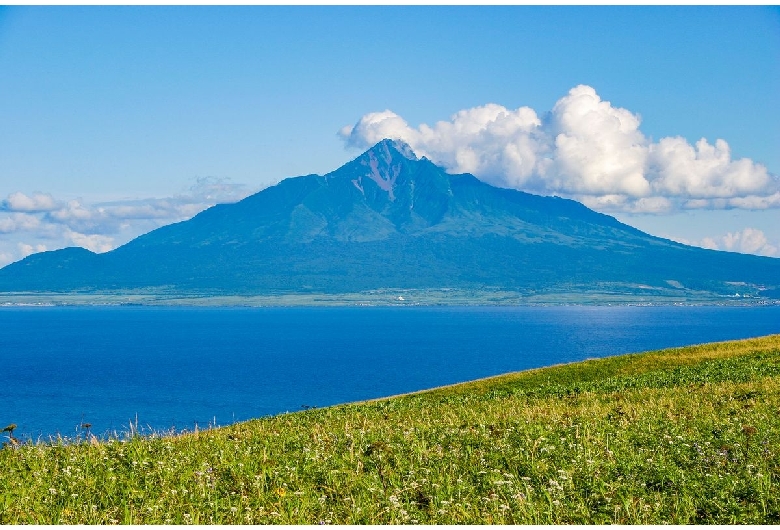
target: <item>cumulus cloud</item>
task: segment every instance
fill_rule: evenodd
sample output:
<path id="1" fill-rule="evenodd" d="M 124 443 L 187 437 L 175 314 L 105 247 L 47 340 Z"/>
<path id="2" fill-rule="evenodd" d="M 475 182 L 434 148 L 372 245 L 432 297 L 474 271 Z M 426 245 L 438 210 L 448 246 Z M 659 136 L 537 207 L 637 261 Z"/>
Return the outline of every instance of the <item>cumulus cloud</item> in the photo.
<path id="1" fill-rule="evenodd" d="M 743 253 L 776 257 L 780 256 L 780 248 L 769 241 L 764 232 L 758 229 L 748 227 L 741 231 L 735 232 L 730 232 L 722 236 L 705 238 L 700 242 L 700 246 L 715 250 L 724 250 Z"/>
<path id="2" fill-rule="evenodd" d="M 36 193 L 31 195 L 27 195 L 21 192 L 11 193 L 4 201 L 0 202 L 0 211 L 17 212 L 44 212 L 52 210 L 58 207 L 58 203 L 50 194 Z"/>
<path id="3" fill-rule="evenodd" d="M 34 253 L 46 251 L 47 249 L 45 245 L 41 244 L 32 245 L 24 243 L 18 243 L 17 245 L 19 256 L 24 257 Z"/>
<path id="4" fill-rule="evenodd" d="M 37 229 L 41 224 L 40 218 L 34 215 L 19 213 L 15 213 L 7 216 L 0 216 L 0 233 L 8 234 L 9 233 L 24 231 L 29 231 Z"/>
<path id="5" fill-rule="evenodd" d="M 22 258 L 32 253 L 71 246 L 79 246 L 99 253 L 109 251 L 144 233 L 164 225 L 190 218 L 205 209 L 217 203 L 235 202 L 251 194 L 246 186 L 232 183 L 229 179 L 204 177 L 195 179 L 192 185 L 185 191 L 172 197 L 90 203 L 81 199 L 69 200 L 59 200 L 49 194 L 39 193 L 28 195 L 21 192 L 10 193 L 0 204 L 0 233 L 3 237 L 0 241 L 0 267 Z"/>
<path id="6" fill-rule="evenodd" d="M 65 235 L 74 245 L 82 247 L 97 253 L 107 252 L 115 248 L 114 238 L 112 237 L 96 234 L 88 235 L 68 230 Z"/>
<path id="7" fill-rule="evenodd" d="M 418 155 L 424 156 L 456 172 L 470 172 L 497 185 L 520 187 L 530 184 L 537 164 L 544 164 L 544 160 L 537 160 L 538 153 L 546 151 L 545 138 L 537 134 L 541 125 L 541 120 L 533 109 L 522 107 L 513 111 L 496 104 L 490 104 L 458 112 L 448 122 L 439 121 L 433 127 L 424 124 L 415 129 L 399 116 L 389 110 L 364 115 L 354 127 L 345 127 L 339 133 L 351 147 L 367 148 L 385 138 L 401 139 L 410 145 Z"/>
<path id="8" fill-rule="evenodd" d="M 557 102 L 552 111 L 549 133 L 554 139 L 548 155 L 554 162 L 545 173 L 549 187 L 569 195 L 602 195 L 611 194 L 634 198 L 650 197 L 651 186 L 644 173 L 647 156 L 647 141 L 639 130 L 640 119 L 625 109 L 615 108 L 608 102 L 602 101 L 592 87 L 578 86 Z"/>
<path id="9" fill-rule="evenodd" d="M 661 213 L 689 209 L 763 209 L 780 207 L 780 182 L 762 165 L 747 159 L 733 160 L 727 142 L 718 138 L 713 145 L 703 138 L 692 145 L 680 137 L 669 137 L 653 142 L 640 131 L 640 116 L 601 99 L 592 87 L 581 85 L 572 89 L 541 117 L 529 106 L 513 110 L 494 104 L 459 111 L 446 121 L 412 127 L 400 116 L 389 110 L 366 114 L 353 126 L 345 126 L 339 133 L 348 146 L 365 148 L 385 138 L 404 140 L 419 156 L 425 156 L 455 173 L 468 172 L 492 184 L 537 193 L 571 197 L 602 211 L 642 213 Z"/>
<path id="10" fill-rule="evenodd" d="M 684 197 L 694 200 L 723 199 L 727 200 L 727 205 L 734 206 L 730 201 L 735 200 L 755 200 L 760 198 L 766 201 L 764 207 L 778 204 L 778 188 L 777 181 L 772 179 L 765 168 L 747 159 L 732 161 L 729 146 L 724 140 L 718 139 L 713 146 L 705 139 L 701 139 L 692 147 L 684 138 L 662 138 L 657 144 L 650 145 L 649 158 L 651 173 L 654 177 L 653 187 L 656 192 L 668 195 Z M 761 206 L 760 202 L 754 202 L 754 206 Z M 749 201 L 744 204 L 749 207 Z"/>

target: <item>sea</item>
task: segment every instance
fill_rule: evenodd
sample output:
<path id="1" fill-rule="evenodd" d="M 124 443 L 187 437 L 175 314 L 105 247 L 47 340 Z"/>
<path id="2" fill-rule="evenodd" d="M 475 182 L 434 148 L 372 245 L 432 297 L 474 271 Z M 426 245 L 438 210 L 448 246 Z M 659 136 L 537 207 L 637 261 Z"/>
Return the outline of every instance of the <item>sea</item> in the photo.
<path id="1" fill-rule="evenodd" d="M 16 423 L 15 436 L 26 440 L 77 439 L 87 432 L 100 436 L 193 431 L 266 416 L 411 392 L 510 372 L 613 355 L 780 333 L 780 306 L 603 306 L 527 307 L 313 307 L 237 308 L 123 307 L 0 307 L 0 427 Z"/>

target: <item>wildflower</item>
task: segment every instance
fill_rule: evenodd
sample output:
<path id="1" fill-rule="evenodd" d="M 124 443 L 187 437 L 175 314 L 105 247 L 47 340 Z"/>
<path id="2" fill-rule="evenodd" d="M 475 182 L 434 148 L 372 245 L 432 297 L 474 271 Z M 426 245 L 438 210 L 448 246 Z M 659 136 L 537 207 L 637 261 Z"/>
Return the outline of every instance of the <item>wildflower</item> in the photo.
<path id="1" fill-rule="evenodd" d="M 275 490 L 275 492 L 278 496 L 283 497 L 286 495 L 286 491 L 285 489 L 280 487 Z"/>

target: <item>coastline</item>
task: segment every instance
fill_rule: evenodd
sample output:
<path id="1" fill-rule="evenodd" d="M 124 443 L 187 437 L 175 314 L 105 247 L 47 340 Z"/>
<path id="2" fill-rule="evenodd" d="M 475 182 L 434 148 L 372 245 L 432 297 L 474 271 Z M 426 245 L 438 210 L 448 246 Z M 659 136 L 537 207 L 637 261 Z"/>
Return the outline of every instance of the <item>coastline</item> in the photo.
<path id="1" fill-rule="evenodd" d="M 352 293 L 294 293 L 284 292 L 260 294 L 232 294 L 201 292 L 180 292 L 147 290 L 106 292 L 26 292 L 0 293 L 0 307 L 109 306 L 227 307 L 361 307 L 464 306 L 606 306 L 615 305 L 638 306 L 765 306 L 780 305 L 780 300 L 747 294 L 725 295 L 711 292 L 641 286 L 617 285 L 594 289 L 553 289 L 520 291 L 501 289 L 382 289 Z"/>

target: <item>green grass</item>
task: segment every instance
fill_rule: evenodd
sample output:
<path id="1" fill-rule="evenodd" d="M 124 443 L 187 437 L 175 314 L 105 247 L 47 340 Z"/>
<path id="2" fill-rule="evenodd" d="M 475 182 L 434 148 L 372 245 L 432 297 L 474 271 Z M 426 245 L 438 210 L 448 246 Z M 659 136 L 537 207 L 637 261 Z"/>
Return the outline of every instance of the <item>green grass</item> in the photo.
<path id="1" fill-rule="evenodd" d="M 179 436 L 133 437 L 123 440 L 25 445 L 0 449 L 0 523 L 296 523 L 555 523 L 559 524 L 640 523 L 780 523 L 780 335 L 764 338 L 629 355 L 529 371 L 382 400 L 282 415 Z"/>

